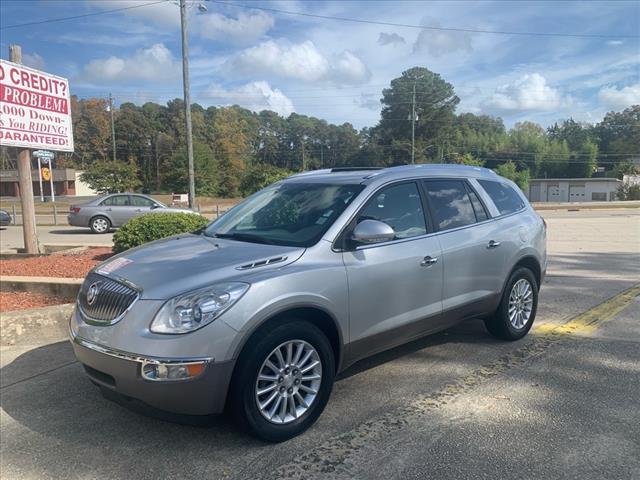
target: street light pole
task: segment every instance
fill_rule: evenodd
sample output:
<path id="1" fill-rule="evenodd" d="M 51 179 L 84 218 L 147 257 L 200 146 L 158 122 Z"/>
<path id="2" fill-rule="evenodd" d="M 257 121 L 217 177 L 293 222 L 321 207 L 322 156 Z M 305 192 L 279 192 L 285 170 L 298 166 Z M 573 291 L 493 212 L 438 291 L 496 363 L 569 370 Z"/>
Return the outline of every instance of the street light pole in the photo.
<path id="1" fill-rule="evenodd" d="M 415 113 L 415 104 L 416 86 L 416 82 L 415 80 L 413 85 L 412 104 L 412 118 L 411 116 L 412 124 L 412 144 L 411 159 L 411 163 L 414 164 L 415 162 L 415 118 L 416 120 Z"/>
<path id="2" fill-rule="evenodd" d="M 189 188 L 188 197 L 189 207 L 193 208 L 195 204 L 195 190 L 193 150 L 190 94 L 189 77 L 188 44 L 188 32 L 186 4 L 186 0 L 180 0 L 179 4 L 181 21 L 182 53 L 184 101 L 185 107 L 185 118 L 188 164 L 188 178 Z"/>
<path id="3" fill-rule="evenodd" d="M 114 162 L 116 162 L 116 146 L 115 127 L 114 120 L 113 101 L 111 93 L 109 93 L 109 107 L 111 119 L 112 142 L 112 150 L 113 152 L 112 157 Z"/>

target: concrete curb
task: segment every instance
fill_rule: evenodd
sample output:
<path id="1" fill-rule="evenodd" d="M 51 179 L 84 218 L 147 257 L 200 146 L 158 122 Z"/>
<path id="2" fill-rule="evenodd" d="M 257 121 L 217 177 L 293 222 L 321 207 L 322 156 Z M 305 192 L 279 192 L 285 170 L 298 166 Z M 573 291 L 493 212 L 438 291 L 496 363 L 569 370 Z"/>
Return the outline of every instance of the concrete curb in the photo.
<path id="1" fill-rule="evenodd" d="M 0 278 L 0 291 L 5 292 L 13 292 L 17 291 L 24 292 L 33 292 L 69 298 L 75 298 L 77 295 L 84 279 L 80 278 L 62 278 L 40 277 L 16 276 L 4 276 Z"/>
<path id="2" fill-rule="evenodd" d="M 633 209 L 640 208 L 640 201 L 612 201 L 610 202 L 559 202 L 555 203 L 541 202 L 536 202 L 532 203 L 533 208 L 538 211 L 551 210 L 590 210 Z"/>
<path id="3" fill-rule="evenodd" d="M 68 337 L 68 322 L 75 304 L 63 304 L 52 306 L 5 312 L 0 315 L 0 345 L 5 346 L 46 344 L 56 342 Z"/>

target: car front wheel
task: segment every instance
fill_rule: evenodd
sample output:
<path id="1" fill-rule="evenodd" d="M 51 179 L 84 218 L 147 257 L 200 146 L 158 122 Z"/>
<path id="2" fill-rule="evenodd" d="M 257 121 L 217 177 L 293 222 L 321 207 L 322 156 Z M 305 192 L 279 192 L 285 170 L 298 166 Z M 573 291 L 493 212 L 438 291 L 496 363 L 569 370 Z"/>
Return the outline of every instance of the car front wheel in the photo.
<path id="1" fill-rule="evenodd" d="M 504 340 L 517 340 L 525 336 L 532 327 L 537 310 L 538 296 L 538 286 L 534 274 L 527 268 L 522 267 L 515 270 L 511 275 L 508 281 L 499 306 L 494 315 L 484 320 L 486 328 L 492 335 Z"/>
<path id="2" fill-rule="evenodd" d="M 315 422 L 325 407 L 331 393 L 335 368 L 332 347 L 324 334 L 312 324 L 305 321 L 294 321 L 279 326 L 253 344 L 240 360 L 240 365 L 232 386 L 231 406 L 237 419 L 256 436 L 266 441 L 280 442 L 300 434 Z"/>

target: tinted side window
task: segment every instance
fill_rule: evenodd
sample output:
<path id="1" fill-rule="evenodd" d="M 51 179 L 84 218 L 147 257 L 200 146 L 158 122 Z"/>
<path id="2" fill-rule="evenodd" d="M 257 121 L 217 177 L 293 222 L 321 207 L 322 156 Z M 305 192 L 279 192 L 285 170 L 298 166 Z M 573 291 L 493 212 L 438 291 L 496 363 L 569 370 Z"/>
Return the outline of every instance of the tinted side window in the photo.
<path id="1" fill-rule="evenodd" d="M 416 183 L 406 183 L 385 188 L 376 194 L 360 212 L 357 218 L 357 223 L 367 219 L 382 221 L 393 228 L 397 238 L 402 239 L 426 234 L 426 224 L 420 196 Z"/>
<path id="2" fill-rule="evenodd" d="M 154 205 L 153 201 L 144 197 L 138 196 L 132 196 L 131 198 L 132 204 L 133 206 L 146 207 L 150 207 Z"/>
<path id="3" fill-rule="evenodd" d="M 470 198 L 476 217 L 477 221 L 480 222 L 488 219 L 488 215 L 477 195 L 473 190 L 468 189 L 468 194 Z"/>
<path id="4" fill-rule="evenodd" d="M 480 184 L 491 198 L 496 206 L 501 215 L 512 213 L 523 209 L 525 206 L 524 202 L 520 196 L 508 185 L 494 181 L 486 180 L 478 180 Z"/>
<path id="5" fill-rule="evenodd" d="M 445 230 L 455 228 L 472 224 L 476 222 L 476 216 L 470 199 L 463 181 L 453 180 L 435 180 L 424 182 L 428 197 L 435 216 L 435 222 L 439 230 Z"/>
<path id="6" fill-rule="evenodd" d="M 129 196 L 127 195 L 118 195 L 111 197 L 104 200 L 101 204 L 101 205 L 106 206 L 128 206 L 129 204 Z"/>

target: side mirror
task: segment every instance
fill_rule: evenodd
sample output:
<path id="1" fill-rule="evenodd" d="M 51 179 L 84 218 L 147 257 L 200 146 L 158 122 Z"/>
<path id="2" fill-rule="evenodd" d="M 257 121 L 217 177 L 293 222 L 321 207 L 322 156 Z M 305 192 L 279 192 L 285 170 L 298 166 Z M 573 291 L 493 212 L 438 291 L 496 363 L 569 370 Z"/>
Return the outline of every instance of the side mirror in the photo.
<path id="1" fill-rule="evenodd" d="M 160 205 L 156 204 L 153 204 L 151 207 L 152 210 L 155 209 L 161 208 Z"/>
<path id="2" fill-rule="evenodd" d="M 395 237 L 395 233 L 392 227 L 385 223 L 380 221 L 367 219 L 361 222 L 356 226 L 352 233 L 351 240 L 360 244 L 371 244 L 380 243 L 393 240 Z"/>

